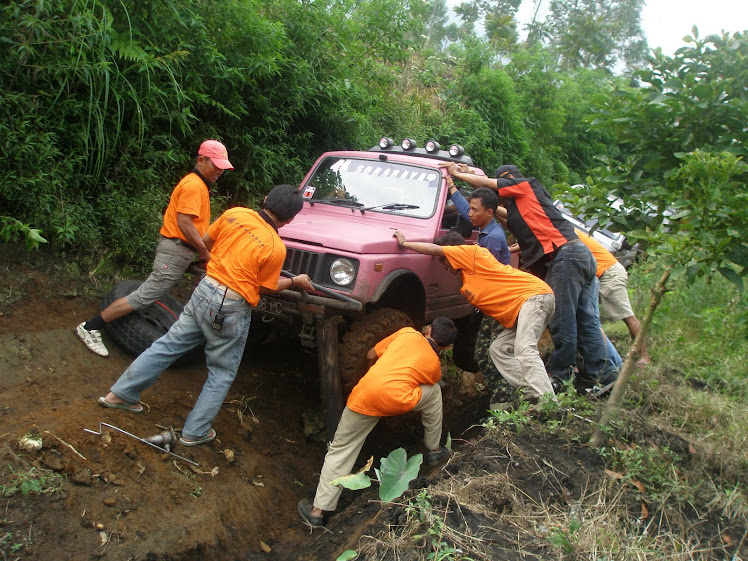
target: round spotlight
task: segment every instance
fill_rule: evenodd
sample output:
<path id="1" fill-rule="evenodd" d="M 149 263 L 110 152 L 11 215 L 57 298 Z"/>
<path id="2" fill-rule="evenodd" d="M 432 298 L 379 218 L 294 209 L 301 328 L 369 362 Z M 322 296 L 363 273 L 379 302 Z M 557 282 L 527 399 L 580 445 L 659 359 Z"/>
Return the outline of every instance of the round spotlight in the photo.
<path id="1" fill-rule="evenodd" d="M 394 144 L 394 140 L 388 137 L 382 137 L 379 141 L 379 147 L 382 149 L 386 149 L 391 148 Z"/>
<path id="2" fill-rule="evenodd" d="M 426 144 L 425 146 L 426 152 L 431 153 L 438 152 L 441 148 L 439 143 L 433 140 L 429 140 Z"/>
<path id="3" fill-rule="evenodd" d="M 464 150 L 462 146 L 454 144 L 450 146 L 449 151 L 450 156 L 454 157 L 458 157 L 464 155 Z"/>
<path id="4" fill-rule="evenodd" d="M 406 138 L 402 140 L 401 145 L 402 149 L 407 151 L 415 149 L 417 146 L 417 144 L 415 140 L 408 138 Z"/>

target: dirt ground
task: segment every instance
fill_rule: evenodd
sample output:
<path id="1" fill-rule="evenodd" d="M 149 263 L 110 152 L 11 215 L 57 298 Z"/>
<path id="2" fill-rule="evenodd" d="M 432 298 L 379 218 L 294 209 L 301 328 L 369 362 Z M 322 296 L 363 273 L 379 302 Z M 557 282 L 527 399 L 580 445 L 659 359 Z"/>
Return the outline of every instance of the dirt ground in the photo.
<path id="1" fill-rule="evenodd" d="M 402 524 L 408 512 L 399 505 L 380 506 L 375 491 L 344 492 L 338 513 L 314 533 L 302 524 L 295 509 L 299 499 L 313 495 L 325 451 L 323 439 L 305 436 L 305 428 L 321 417 L 316 358 L 285 343 L 248 346 L 238 376 L 214 425 L 219 437 L 212 443 L 192 448 L 177 445 L 172 452 L 195 463 L 157 451 L 122 431 L 143 439 L 170 428 L 180 429 L 205 379 L 205 365 L 199 351 L 188 366 L 171 368 L 143 396 L 144 414 L 101 408 L 96 402 L 132 360 L 104 336 L 112 355 L 105 359 L 94 355 L 78 341 L 71 329 L 97 312 L 106 287 L 97 286 L 72 260 L 52 259 L 49 254 L 7 250 L 0 259 L 0 492 L 0 550 L 4 559 L 45 560 L 295 560 L 336 559 L 344 550 L 374 547 L 372 536 Z M 481 508 L 462 507 L 452 514 L 454 528 L 473 528 L 465 547 L 477 542 L 475 559 L 552 559 L 546 539 L 519 544 L 512 524 L 497 526 L 496 515 L 518 511 L 515 495 L 500 492 L 510 480 L 529 500 L 556 503 L 565 510 L 605 476 L 599 458 L 583 445 L 529 434 L 518 437 L 502 434 L 487 441 L 473 424 L 483 417 L 489 396 L 476 390 L 477 379 L 467 376 L 445 387 L 445 431 L 453 436 L 455 454 L 446 465 L 423 469 L 413 487 L 430 489 L 433 500 L 445 506 L 456 496 L 467 506 L 475 493 L 483 497 Z M 359 463 L 372 455 L 378 458 L 403 445 L 410 455 L 421 451 L 421 429 L 416 417 L 407 416 L 379 424 L 368 440 Z M 62 480 L 61 491 L 8 495 L 8 486 L 23 472 L 45 481 Z M 40 435 L 44 444 L 37 453 L 19 449 L 18 439 L 30 432 Z M 634 512 L 640 504 L 632 499 Z"/>
<path id="2" fill-rule="evenodd" d="M 295 511 L 299 499 L 312 496 L 325 451 L 323 438 L 307 438 L 303 430 L 322 416 L 315 357 L 282 343 L 275 345 L 248 344 L 237 378 L 214 425 L 219 437 L 211 444 L 190 448 L 177 445 L 172 452 L 200 465 L 194 465 L 148 446 L 132 437 L 147 438 L 170 428 L 179 430 L 201 389 L 207 371 L 200 351 L 187 366 L 170 368 L 143 397 L 144 414 L 101 408 L 96 402 L 131 361 L 104 333 L 110 356 L 99 358 L 78 342 L 72 328 L 97 312 L 106 288 L 96 286 L 85 272 L 78 274 L 76 263 L 53 260 L 42 252 L 7 251 L 0 262 L 0 457 L 6 487 L 13 473 L 64 474 L 62 493 L 16 494 L 6 499 L 0 521 L 4 559 L 260 559 L 296 559 L 311 537 Z M 419 452 L 420 428 L 416 418 L 377 428 L 362 454 L 387 454 L 394 446 L 407 445 L 411 453 Z M 18 439 L 29 433 L 40 434 L 44 445 L 37 454 L 18 449 Z M 460 414 L 455 430 L 463 431 L 466 421 Z M 351 500 L 344 497 L 341 507 Z"/>

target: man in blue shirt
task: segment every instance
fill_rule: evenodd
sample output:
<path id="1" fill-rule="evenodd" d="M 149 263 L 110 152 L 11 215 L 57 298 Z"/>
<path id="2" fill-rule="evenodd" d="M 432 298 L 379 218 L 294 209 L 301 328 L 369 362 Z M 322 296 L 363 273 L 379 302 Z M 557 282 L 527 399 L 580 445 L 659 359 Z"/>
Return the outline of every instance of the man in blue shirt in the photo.
<path id="1" fill-rule="evenodd" d="M 486 188 L 480 188 L 473 190 L 469 204 L 455 186 L 451 177 L 446 177 L 451 199 L 460 215 L 469 220 L 472 225 L 479 228 L 478 245 L 485 248 L 502 264 L 509 265 L 511 256 L 503 228 L 494 218 L 499 202 L 496 192 Z M 483 314 L 477 311 L 463 328 L 467 330 L 472 330 L 476 333 L 474 351 L 474 368 L 480 369 L 487 387 L 492 392 L 491 407 L 496 408 L 512 399 L 514 395 L 514 390 L 499 373 L 488 352 L 491 343 L 503 329 L 500 323 L 490 316 Z"/>
<path id="2" fill-rule="evenodd" d="M 495 221 L 494 214 L 498 206 L 498 197 L 495 192 L 490 189 L 484 188 L 475 189 L 472 193 L 469 204 L 456 187 L 451 177 L 447 177 L 447 182 L 451 199 L 460 215 L 468 219 L 472 225 L 479 228 L 478 245 L 487 249 L 501 263 L 506 265 L 510 264 L 510 253 L 504 231 L 500 224 Z"/>

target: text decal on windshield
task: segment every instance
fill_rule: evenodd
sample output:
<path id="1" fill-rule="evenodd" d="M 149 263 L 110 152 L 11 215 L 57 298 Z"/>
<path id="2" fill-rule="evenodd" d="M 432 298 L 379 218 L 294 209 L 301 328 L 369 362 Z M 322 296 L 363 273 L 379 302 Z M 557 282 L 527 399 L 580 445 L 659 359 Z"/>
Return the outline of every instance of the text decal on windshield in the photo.
<path id="1" fill-rule="evenodd" d="M 341 159 L 331 166 L 330 170 L 341 173 L 362 175 L 367 176 L 398 179 L 402 179 L 412 181 L 430 183 L 434 182 L 439 178 L 439 174 L 429 171 L 417 170 L 389 164 L 371 163 L 363 163 L 353 160 Z"/>

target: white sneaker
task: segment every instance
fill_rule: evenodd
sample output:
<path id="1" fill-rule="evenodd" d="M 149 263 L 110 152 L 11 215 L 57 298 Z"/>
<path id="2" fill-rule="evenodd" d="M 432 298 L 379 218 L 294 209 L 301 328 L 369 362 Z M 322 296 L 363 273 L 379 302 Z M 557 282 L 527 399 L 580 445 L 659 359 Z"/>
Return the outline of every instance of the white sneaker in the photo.
<path id="1" fill-rule="evenodd" d="M 96 330 L 88 330 L 84 329 L 85 321 L 76 327 L 76 333 L 78 336 L 91 351 L 100 356 L 105 357 L 109 357 L 109 352 L 103 342 L 100 331 Z"/>

